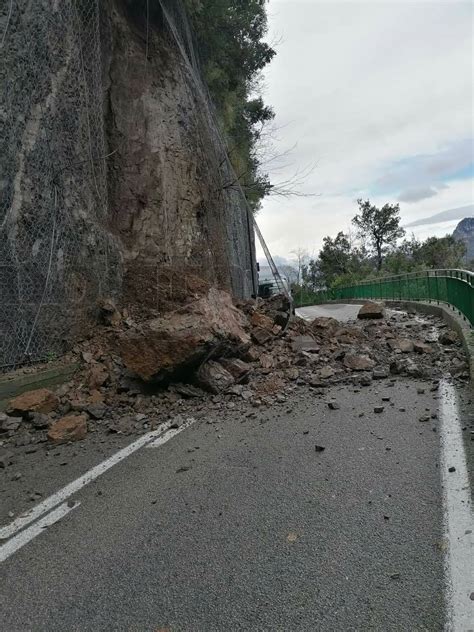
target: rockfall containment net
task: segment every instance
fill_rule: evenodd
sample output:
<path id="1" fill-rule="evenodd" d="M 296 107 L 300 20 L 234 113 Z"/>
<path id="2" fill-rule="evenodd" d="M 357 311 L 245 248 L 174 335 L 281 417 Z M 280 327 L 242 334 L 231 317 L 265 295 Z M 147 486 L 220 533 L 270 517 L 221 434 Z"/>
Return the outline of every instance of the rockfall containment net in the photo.
<path id="1" fill-rule="evenodd" d="M 209 267 L 200 271 L 193 260 L 174 259 L 172 242 L 167 257 L 146 262 L 153 276 L 159 275 L 162 266 L 168 284 L 168 271 L 175 263 L 183 273 L 170 275 L 188 287 L 187 270 L 218 285 L 227 277 L 234 295 L 244 298 L 256 294 L 254 219 L 230 161 L 208 91 L 201 77 L 197 52 L 182 0 L 28 0 L 0 0 L 0 371 L 29 362 L 52 359 L 66 350 L 76 335 L 86 332 L 94 317 L 98 298 L 109 296 L 122 298 L 123 248 L 114 229 L 115 208 L 110 208 L 110 172 L 123 147 L 109 142 L 107 129 L 109 78 L 106 71 L 108 54 L 104 25 L 117 7 L 126 5 L 141 13 L 146 27 L 143 41 L 144 81 L 155 80 L 146 70 L 153 37 L 165 38 L 176 51 L 196 100 L 196 114 L 208 143 L 208 160 L 202 170 L 219 197 L 212 206 L 220 210 L 211 220 L 224 237 L 210 245 L 211 261 L 207 264 L 207 252 L 199 265 Z M 152 32 L 151 13 L 161 12 L 162 32 Z M 171 243 L 173 230 L 163 224 L 162 231 Z M 158 297 L 157 306 L 163 305 L 163 297 Z"/>
<path id="2" fill-rule="evenodd" d="M 228 254 L 232 269 L 232 280 L 235 293 L 240 296 L 258 295 L 258 280 L 254 266 L 255 258 L 255 249 L 254 238 L 256 234 L 272 271 L 278 290 L 291 300 L 288 288 L 284 283 L 265 242 L 230 160 L 227 146 L 220 130 L 210 94 L 203 80 L 199 65 L 199 56 L 195 48 L 191 29 L 187 15 L 180 0 L 157 0 L 161 6 L 168 29 L 175 41 L 188 68 L 202 106 L 201 113 L 205 120 L 205 124 L 212 132 L 214 141 L 212 145 L 216 154 L 220 181 L 233 184 L 224 193 L 234 199 L 225 208 L 230 210 L 226 216 L 226 225 L 228 232 L 228 243 L 230 247 Z M 248 229 L 249 241 L 236 241 L 235 237 Z M 250 262 L 250 266 L 242 269 L 242 262 Z"/>
<path id="3" fill-rule="evenodd" d="M 112 275 L 113 245 L 104 227 L 107 213 L 107 191 L 102 103 L 98 0 L 38 0 L 34 1 L 0 0 L 0 367 L 10 367 L 29 360 L 48 359 L 63 351 L 74 334 L 86 327 L 90 309 L 100 295 L 109 294 L 118 282 L 117 260 Z"/>

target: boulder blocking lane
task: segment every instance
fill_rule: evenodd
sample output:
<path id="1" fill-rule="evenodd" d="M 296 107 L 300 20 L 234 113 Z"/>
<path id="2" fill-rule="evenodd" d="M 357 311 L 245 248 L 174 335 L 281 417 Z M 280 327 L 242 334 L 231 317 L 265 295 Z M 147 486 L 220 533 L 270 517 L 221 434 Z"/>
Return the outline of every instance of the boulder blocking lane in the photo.
<path id="1" fill-rule="evenodd" d="M 223 630 L 443 630 L 446 620 L 444 566 L 446 542 L 444 535 L 440 482 L 438 420 L 418 421 L 426 415 L 438 413 L 439 399 L 422 384 L 401 379 L 394 383 L 383 381 L 366 388 L 332 387 L 323 395 L 306 386 L 296 388 L 286 402 L 248 416 L 237 416 L 230 409 L 212 422 L 195 424 L 158 449 L 141 449 L 72 497 L 81 505 L 1 565 L 0 627 L 9 631 L 122 630 L 218 631 Z M 330 400 L 339 404 L 332 411 L 327 404 Z"/>

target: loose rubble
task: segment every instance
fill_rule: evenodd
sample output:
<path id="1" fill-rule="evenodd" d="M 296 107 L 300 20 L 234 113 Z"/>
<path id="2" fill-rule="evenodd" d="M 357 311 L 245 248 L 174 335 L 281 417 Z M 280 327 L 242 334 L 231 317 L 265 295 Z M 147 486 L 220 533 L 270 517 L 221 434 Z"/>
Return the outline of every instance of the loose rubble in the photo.
<path id="1" fill-rule="evenodd" d="M 147 311 L 145 320 L 140 322 L 137 311 L 118 310 L 109 299 L 99 305 L 100 323 L 90 337 L 76 345 L 72 359 L 81 364 L 81 368 L 70 382 L 53 391 L 41 389 L 20 395 L 10 401 L 5 413 L 0 413 L 0 446 L 4 451 L 0 459 L 0 468 L 9 467 L 8 447 L 43 443 L 49 445 L 82 440 L 89 433 L 130 435 L 150 431 L 165 422 L 172 425 L 189 416 L 199 418 L 224 409 L 232 409 L 245 415 L 250 409 L 285 402 L 288 392 L 306 386 L 314 397 L 324 398 L 327 387 L 336 384 L 362 388 L 395 376 L 411 377 L 435 383 L 446 373 L 461 381 L 469 378 L 468 368 L 458 337 L 433 316 L 419 317 L 400 312 L 387 312 L 382 304 L 370 302 L 363 306 L 355 323 L 340 323 L 333 318 L 317 318 L 311 322 L 289 316 L 289 306 L 280 296 L 267 300 L 233 302 L 229 294 L 203 285 L 200 294 L 193 295 L 192 300 L 162 314 Z M 339 409 L 337 401 L 328 401 L 328 409 Z M 373 410 L 383 413 L 383 405 Z"/>

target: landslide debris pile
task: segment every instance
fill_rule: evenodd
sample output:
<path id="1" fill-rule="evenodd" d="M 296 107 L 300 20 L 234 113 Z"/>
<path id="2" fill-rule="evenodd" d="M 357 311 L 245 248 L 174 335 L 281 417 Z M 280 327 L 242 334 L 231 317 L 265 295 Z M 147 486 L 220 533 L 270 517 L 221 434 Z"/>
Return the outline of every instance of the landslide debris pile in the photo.
<path id="1" fill-rule="evenodd" d="M 306 387 L 309 396 L 324 396 L 325 388 L 336 383 L 368 386 L 375 380 L 393 380 L 395 376 L 406 376 L 435 382 L 447 372 L 457 379 L 469 379 L 468 369 L 457 335 L 434 317 L 418 317 L 400 312 L 386 312 L 382 304 L 368 303 L 361 308 L 357 322 L 342 324 L 333 318 L 321 317 L 309 322 L 296 317 L 289 318 L 289 305 L 281 298 L 234 303 L 227 292 L 206 287 L 194 299 L 161 316 L 140 321 L 127 310 L 119 312 L 110 300 L 101 303 L 101 325 L 75 348 L 74 356 L 82 365 L 72 381 L 52 392 L 42 389 L 18 396 L 10 402 L 5 413 L 0 413 L 0 441 L 5 445 L 25 445 L 44 442 L 57 444 L 83 439 L 88 432 L 133 434 L 148 431 L 165 422 L 179 426 L 189 417 L 203 417 L 211 411 L 228 408 L 249 415 L 252 409 L 286 401 L 288 391 Z"/>

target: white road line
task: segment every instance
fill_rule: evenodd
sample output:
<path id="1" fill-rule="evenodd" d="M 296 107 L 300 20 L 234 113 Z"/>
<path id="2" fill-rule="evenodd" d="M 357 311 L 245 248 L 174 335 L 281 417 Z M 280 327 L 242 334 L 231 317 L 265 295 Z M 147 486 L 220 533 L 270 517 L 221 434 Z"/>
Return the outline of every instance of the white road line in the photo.
<path id="1" fill-rule="evenodd" d="M 74 505 L 70 506 L 66 503 L 61 505 L 40 520 L 17 535 L 4 544 L 0 546 L 0 563 L 4 561 L 21 548 L 44 531 L 48 527 L 54 524 L 80 505 L 80 502 L 76 502 Z"/>
<path id="2" fill-rule="evenodd" d="M 0 528 L 0 540 L 9 538 L 21 529 L 52 509 L 108 470 L 115 465 L 163 433 L 167 428 L 169 424 L 164 424 L 158 430 L 147 433 L 106 460 L 96 466 L 74 481 L 70 483 L 54 494 L 50 496 L 27 512 L 21 515 L 10 524 Z"/>
<path id="3" fill-rule="evenodd" d="M 452 385 L 446 382 L 442 384 L 441 396 L 441 464 L 444 504 L 444 513 L 445 527 L 448 544 L 446 563 L 446 575 L 448 586 L 448 624 L 447 629 L 453 632 L 464 632 L 474 629 L 474 602 L 470 598 L 470 594 L 473 590 L 474 546 L 473 534 L 474 526 L 470 493 L 470 487 L 461 427 L 456 400 L 456 391 Z M 451 467 L 456 469 L 452 472 L 448 472 Z"/>
<path id="4" fill-rule="evenodd" d="M 150 448 L 157 448 L 159 447 L 184 430 L 192 425 L 194 422 L 188 422 L 177 428 L 170 429 L 163 434 L 155 440 L 150 443 L 145 447 Z"/>

